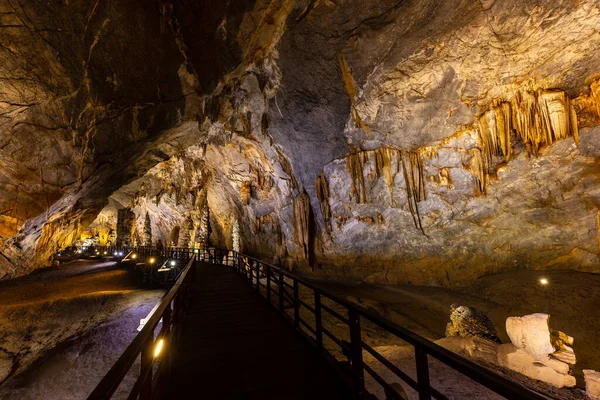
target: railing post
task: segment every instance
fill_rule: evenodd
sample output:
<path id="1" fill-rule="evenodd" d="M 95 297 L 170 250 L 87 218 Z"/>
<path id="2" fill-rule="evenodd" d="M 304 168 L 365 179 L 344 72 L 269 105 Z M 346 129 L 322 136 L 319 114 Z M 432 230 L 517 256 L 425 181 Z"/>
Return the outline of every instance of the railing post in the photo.
<path id="1" fill-rule="evenodd" d="M 427 354 L 424 350 L 419 347 L 415 347 L 415 354 L 417 374 L 417 382 L 419 389 L 419 400 L 431 400 L 431 392 L 429 376 L 428 361 Z"/>
<path id="2" fill-rule="evenodd" d="M 320 355 L 323 348 L 323 339 L 322 324 L 321 301 L 321 295 L 319 291 L 315 289 L 314 294 L 315 320 L 315 327 L 316 337 L 317 349 Z"/>
<path id="3" fill-rule="evenodd" d="M 353 388 L 353 398 L 357 400 L 363 396 L 365 388 L 364 379 L 361 332 L 360 321 L 360 315 L 353 307 L 348 309 L 349 322 L 350 344 L 350 351 L 352 372 L 351 372 Z"/>
<path id="4" fill-rule="evenodd" d="M 294 325 L 297 330 L 299 327 L 300 320 L 299 309 L 300 304 L 299 303 L 299 285 L 298 280 L 294 279 L 293 289 L 294 295 Z"/>
<path id="5" fill-rule="evenodd" d="M 139 398 L 141 400 L 151 400 L 153 395 L 152 391 L 153 385 L 152 373 L 153 361 L 153 351 L 152 347 L 153 343 L 153 336 L 152 334 L 142 348 L 141 355 L 140 377 L 142 380 Z"/>
<path id="6" fill-rule="evenodd" d="M 284 312 L 284 277 L 283 272 L 281 269 L 279 272 L 279 312 L 283 314 Z"/>
<path id="7" fill-rule="evenodd" d="M 260 263 L 255 261 L 256 269 L 256 289 L 259 293 L 260 291 Z"/>

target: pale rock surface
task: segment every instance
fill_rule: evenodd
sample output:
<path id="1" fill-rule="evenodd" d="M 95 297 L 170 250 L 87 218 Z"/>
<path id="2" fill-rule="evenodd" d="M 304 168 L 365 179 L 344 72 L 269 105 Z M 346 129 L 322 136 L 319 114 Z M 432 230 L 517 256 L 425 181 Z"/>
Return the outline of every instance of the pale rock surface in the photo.
<path id="1" fill-rule="evenodd" d="M 549 323 L 550 316 L 547 314 L 537 313 L 520 317 L 511 317 L 506 320 L 506 331 L 513 345 L 531 355 L 537 359 L 541 359 L 545 358 L 556 351 L 551 342 Z"/>

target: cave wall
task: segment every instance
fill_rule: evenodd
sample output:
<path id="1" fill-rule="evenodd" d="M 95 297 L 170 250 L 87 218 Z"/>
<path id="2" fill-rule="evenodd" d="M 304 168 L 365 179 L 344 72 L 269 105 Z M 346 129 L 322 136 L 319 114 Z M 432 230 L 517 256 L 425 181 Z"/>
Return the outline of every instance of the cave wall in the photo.
<path id="1" fill-rule="evenodd" d="M 131 207 L 137 217 L 137 231 L 142 235 L 146 211 L 150 216 L 153 238 L 167 244 L 173 228 L 198 220 L 205 201 L 211 209 L 212 243 L 231 248 L 233 225 L 239 221 L 242 251 L 328 279 L 443 285 L 460 284 L 486 274 L 514 268 L 570 268 L 598 272 L 597 140 L 600 111 L 599 6 L 592 0 L 387 1 L 269 0 L 218 2 L 180 1 L 81 4 L 77 2 L 6 2 L 1 40 L 6 71 L 4 127 L 0 129 L 0 182 L 6 190 L 0 197 L 1 276 L 16 276 L 44 264 L 54 250 L 77 239 L 86 230 L 106 231 L 118 209 Z"/>

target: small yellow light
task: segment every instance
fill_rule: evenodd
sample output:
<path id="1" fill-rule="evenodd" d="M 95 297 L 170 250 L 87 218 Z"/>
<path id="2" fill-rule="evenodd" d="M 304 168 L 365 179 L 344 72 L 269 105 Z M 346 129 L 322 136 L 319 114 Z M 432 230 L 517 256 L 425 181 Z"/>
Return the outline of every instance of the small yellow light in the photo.
<path id="1" fill-rule="evenodd" d="M 135 255 L 134 253 L 131 257 L 132 259 L 136 259 L 137 257 L 136 253 Z"/>
<path id="2" fill-rule="evenodd" d="M 107 251 L 104 251 L 104 255 L 107 255 Z"/>
<path id="3" fill-rule="evenodd" d="M 154 353 L 154 358 L 156 358 L 159 356 L 164 344 L 164 340 L 162 339 L 160 339 L 156 345 Z"/>
<path id="4" fill-rule="evenodd" d="M 539 281 L 541 285 L 548 285 L 549 282 L 547 278 L 541 278 Z"/>
<path id="5" fill-rule="evenodd" d="M 155 260 L 154 258 L 150 258 L 149 261 L 150 264 L 152 264 L 156 261 Z"/>

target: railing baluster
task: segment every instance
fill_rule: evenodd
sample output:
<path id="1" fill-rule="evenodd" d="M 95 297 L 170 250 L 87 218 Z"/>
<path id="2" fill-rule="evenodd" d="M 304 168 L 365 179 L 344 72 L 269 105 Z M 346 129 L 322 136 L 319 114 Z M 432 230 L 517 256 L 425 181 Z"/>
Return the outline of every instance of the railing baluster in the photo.
<path id="1" fill-rule="evenodd" d="M 351 373 L 352 377 L 353 391 L 354 398 L 357 400 L 361 399 L 365 391 L 363 363 L 361 331 L 360 322 L 360 314 L 353 308 L 348 308 L 349 321 L 350 347 L 351 365 L 352 369 Z"/>
<path id="2" fill-rule="evenodd" d="M 431 390 L 429 376 L 428 361 L 427 354 L 421 347 L 415 346 L 415 355 L 417 374 L 417 381 L 419 389 L 419 400 L 431 400 Z"/>
<path id="3" fill-rule="evenodd" d="M 279 312 L 283 314 L 284 312 L 284 277 L 283 272 L 281 269 L 279 272 L 279 286 L 278 290 L 279 302 Z"/>
<path id="4" fill-rule="evenodd" d="M 256 262 L 254 263 L 256 266 L 256 290 L 260 292 L 260 263 Z"/>
<path id="5" fill-rule="evenodd" d="M 293 287 L 294 297 L 294 325 L 297 330 L 299 327 L 299 322 L 300 318 L 299 311 L 300 304 L 299 303 L 299 285 L 298 280 L 294 279 Z"/>
<path id="6" fill-rule="evenodd" d="M 321 295 L 319 291 L 315 289 L 314 294 L 315 321 L 316 340 L 317 346 L 317 350 L 321 353 L 323 346 L 322 318 L 321 305 Z"/>
<path id="7" fill-rule="evenodd" d="M 153 341 L 153 335 L 151 335 L 144 345 L 141 354 L 140 377 L 142 380 L 139 399 L 142 400 L 152 400 L 152 392 L 153 384 L 152 379 L 153 353 L 152 349 Z"/>

